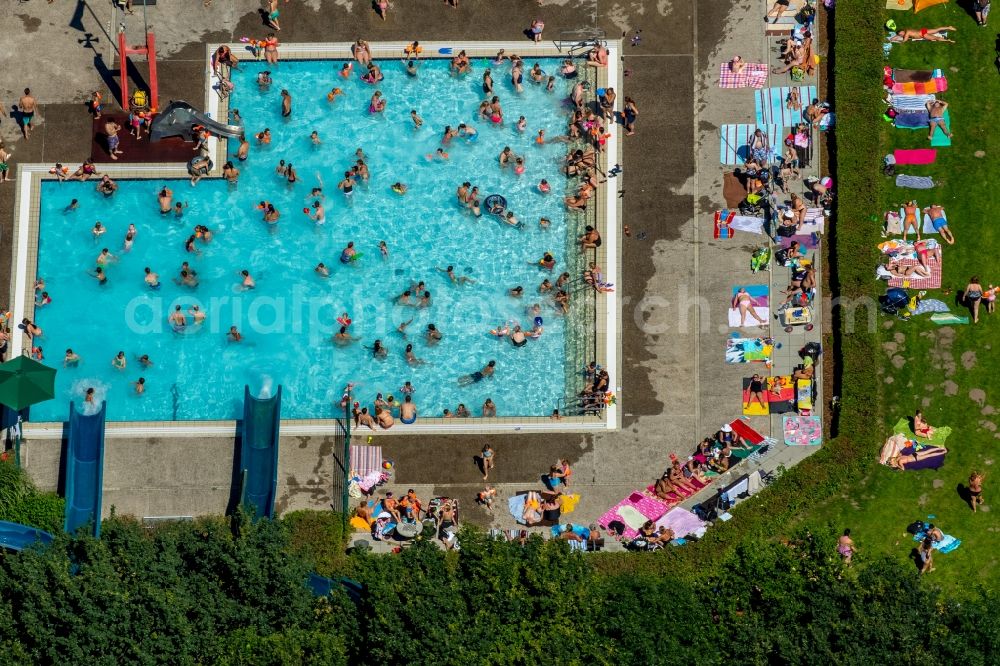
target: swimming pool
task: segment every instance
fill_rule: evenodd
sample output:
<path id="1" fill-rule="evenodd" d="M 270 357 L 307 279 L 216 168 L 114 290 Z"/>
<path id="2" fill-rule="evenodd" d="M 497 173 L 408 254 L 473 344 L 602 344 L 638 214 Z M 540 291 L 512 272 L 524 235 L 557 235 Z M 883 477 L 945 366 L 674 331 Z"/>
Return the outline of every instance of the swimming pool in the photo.
<path id="1" fill-rule="evenodd" d="M 378 86 L 389 103 L 384 114 L 368 114 L 372 86 L 336 76 L 341 61 L 282 61 L 269 90 L 260 91 L 254 81 L 265 63 L 243 63 L 229 107 L 238 108 L 250 134 L 271 128 L 272 144 L 252 149 L 235 189 L 221 180 L 204 180 L 193 189 L 186 181 L 119 180 L 120 190 L 108 200 L 94 191 L 95 183 L 42 183 L 37 266 L 53 302 L 34 311 L 47 361 L 56 366 L 69 346 L 84 360 L 57 375 L 57 399 L 32 408 L 33 421 L 64 420 L 69 401 L 91 386 L 108 397 L 108 419 L 120 421 L 210 420 L 239 418 L 244 383 L 257 390 L 268 383 L 284 385 L 284 419 L 328 418 L 341 414 L 335 406 L 347 381 L 356 383 L 355 397 L 369 405 L 376 392 L 399 394 L 399 387 L 411 380 L 420 414 L 434 417 L 462 402 L 476 415 L 487 396 L 496 403 L 499 416 L 546 416 L 566 393 L 566 336 L 589 323 L 558 315 L 548 298 L 536 295 L 539 282 L 564 270 L 580 275 L 575 240 L 582 222 L 564 213 L 558 164 L 567 146 L 533 142 L 538 128 L 551 137 L 564 132 L 566 81 L 553 93 L 527 83 L 524 95 L 515 96 L 504 73 L 495 76 L 508 121 L 500 128 L 477 120 L 481 68 L 468 79 L 451 79 L 445 61 L 424 61 L 416 80 L 406 76 L 397 60 L 382 64 L 387 79 Z M 456 204 L 455 189 L 465 180 L 479 186 L 482 194 L 501 193 L 526 225 L 519 231 L 486 216 L 476 219 Z M 511 320 L 532 326 L 526 308 L 537 302 L 543 307 L 544 334 L 520 349 L 490 335 L 489 330 Z M 372 178 L 348 199 L 335 188 L 359 147 L 364 150 Z M 442 127 L 464 121 L 480 131 L 476 143 L 456 140 L 446 147 L 449 159 L 425 159 L 439 147 Z M 208 314 L 205 324 L 175 334 L 165 319 L 177 304 L 185 311 L 196 303 Z M 187 205 L 181 218 L 159 215 L 155 193 L 166 184 Z M 393 305 L 398 294 L 420 280 L 432 294 L 430 308 Z M 119 256 L 104 287 L 87 275 L 103 246 Z M 302 212 L 315 185 L 324 187 L 327 223 L 319 227 Z M 527 160 L 522 177 L 497 167 L 497 154 L 507 145 Z M 349 331 L 362 339 L 344 348 L 329 342 L 343 311 L 354 319 Z M 456 378 L 481 368 L 490 358 L 497 361 L 496 377 L 462 388 Z M 197 223 L 208 226 L 216 236 L 192 255 L 183 246 Z M 397 326 L 412 319 L 406 331 L 423 366 L 407 365 Z M 198 271 L 199 286 L 193 289 L 172 283 L 184 260 Z M 276 229 L 265 226 L 255 204 L 270 200 L 282 214 Z M 274 172 L 280 158 L 294 165 L 300 181 L 290 186 Z M 352 240 L 364 257 L 345 266 L 337 260 L 343 247 Z M 159 273 L 164 287 L 154 292 L 142 283 L 146 265 Z M 285 88 L 294 98 L 291 119 L 280 117 L 280 89 Z M 475 282 L 455 286 L 441 270 L 449 264 Z M 428 345 L 422 333 L 430 322 L 445 334 L 440 344 Z M 375 361 L 367 349 L 378 338 L 389 348 L 388 359 Z M 545 251 L 557 256 L 556 271 L 551 275 L 536 265 Z M 131 252 L 120 251 L 129 222 L 138 230 Z M 257 288 L 241 292 L 238 271 L 247 269 Z M 111 367 L 116 352 L 124 350 L 128 363 L 124 372 Z M 240 343 L 227 342 L 226 331 L 235 324 L 245 336 Z M 95 219 L 109 231 L 95 244 L 90 232 Z M 425 127 L 414 131 L 409 112 L 415 107 L 424 118 Z M 544 177 L 554 186 L 551 195 L 540 195 L 535 186 Z M 146 392 L 137 397 L 129 384 L 144 376 Z M 509 298 L 506 291 L 517 284 L 526 288 L 522 299 Z M 331 105 L 325 95 L 334 85 L 345 90 Z M 135 357 L 148 353 L 154 366 L 140 369 Z M 313 271 L 320 260 L 331 268 L 327 279 Z M 409 186 L 402 197 L 390 189 L 397 180 Z M 528 130 L 519 133 L 513 123 L 524 114 Z M 80 201 L 79 210 L 62 212 L 73 197 Z M 384 260 L 377 247 L 384 239 L 390 255 Z M 546 230 L 537 225 L 543 215 L 552 221 Z M 555 69 L 554 60 L 539 59 L 545 69 Z M 315 145 L 308 136 L 315 129 L 322 143 Z"/>

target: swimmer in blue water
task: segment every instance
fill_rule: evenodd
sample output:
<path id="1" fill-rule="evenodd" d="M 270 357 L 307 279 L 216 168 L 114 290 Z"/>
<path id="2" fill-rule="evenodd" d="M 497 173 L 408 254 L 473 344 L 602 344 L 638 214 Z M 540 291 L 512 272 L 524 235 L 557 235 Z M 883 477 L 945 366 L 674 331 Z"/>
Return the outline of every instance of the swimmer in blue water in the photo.
<path id="1" fill-rule="evenodd" d="M 464 136 L 469 143 L 473 142 L 477 140 L 479 136 L 478 132 L 473 127 L 468 126 L 464 123 L 460 123 L 458 127 L 458 131 L 460 136 Z"/>
<path id="2" fill-rule="evenodd" d="M 423 365 L 427 363 L 425 360 L 420 359 L 416 357 L 413 351 L 413 344 L 407 344 L 406 348 L 404 353 L 406 362 L 411 366 L 416 366 Z"/>
<path id="3" fill-rule="evenodd" d="M 430 346 L 436 345 L 443 337 L 442 333 L 437 329 L 435 324 L 429 323 L 425 335 L 426 343 Z"/>
<path id="4" fill-rule="evenodd" d="M 458 285 L 468 283 L 474 283 L 475 280 L 466 276 L 457 275 L 454 271 L 454 266 L 450 265 L 445 269 L 438 268 L 438 272 L 445 272 L 452 283 Z"/>
<path id="5" fill-rule="evenodd" d="M 379 339 L 376 339 L 371 348 L 365 348 L 372 352 L 373 358 L 383 360 L 388 357 L 389 349 L 383 345 Z"/>
<path id="6" fill-rule="evenodd" d="M 337 333 L 333 337 L 333 342 L 341 347 L 357 341 L 360 340 L 360 337 L 351 336 L 346 326 L 341 326 Z"/>
<path id="7" fill-rule="evenodd" d="M 464 375 L 458 378 L 458 384 L 464 386 L 482 381 L 484 378 L 493 376 L 495 371 L 496 361 L 494 360 L 490 360 L 487 365 L 480 370 L 468 375 Z"/>
<path id="8" fill-rule="evenodd" d="M 181 332 L 187 327 L 187 320 L 180 305 L 176 305 L 174 310 L 168 317 L 168 324 L 169 322 L 175 332 Z"/>
<path id="9" fill-rule="evenodd" d="M 354 247 L 353 241 L 350 241 L 340 255 L 340 262 L 346 264 L 351 263 L 358 254 Z"/>

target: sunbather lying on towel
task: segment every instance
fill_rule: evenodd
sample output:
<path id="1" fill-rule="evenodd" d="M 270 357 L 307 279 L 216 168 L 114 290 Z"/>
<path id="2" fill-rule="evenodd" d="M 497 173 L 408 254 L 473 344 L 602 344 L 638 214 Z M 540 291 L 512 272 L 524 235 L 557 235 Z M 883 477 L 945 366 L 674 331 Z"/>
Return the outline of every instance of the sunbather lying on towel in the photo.
<path id="1" fill-rule="evenodd" d="M 731 308 L 740 312 L 740 326 L 746 326 L 746 319 L 748 314 L 754 318 L 759 324 L 766 325 L 767 321 L 761 318 L 756 312 L 753 305 L 753 297 L 748 293 L 744 287 L 740 287 L 738 291 L 733 297 L 731 301 Z"/>
<path id="2" fill-rule="evenodd" d="M 528 527 L 540 523 L 542 519 L 541 506 L 541 500 L 540 495 L 536 492 L 532 491 L 527 494 L 522 515 L 522 520 Z"/>
<path id="3" fill-rule="evenodd" d="M 953 235 L 949 229 L 947 220 L 942 206 L 935 204 L 923 209 L 924 214 L 928 215 L 935 231 L 939 232 L 946 242 L 950 244 L 954 244 L 955 240 Z"/>
<path id="4" fill-rule="evenodd" d="M 941 34 L 958 30 L 953 26 L 945 26 L 943 27 L 929 29 L 927 28 L 899 30 L 894 36 L 889 39 L 890 42 L 904 42 L 913 40 L 937 41 L 954 43 L 954 41 Z"/>
<path id="5" fill-rule="evenodd" d="M 920 410 L 916 410 L 913 421 L 914 423 L 914 433 L 919 437 L 924 438 L 929 440 L 933 438 L 935 431 L 936 430 L 925 421 Z"/>
<path id="6" fill-rule="evenodd" d="M 657 480 L 654 486 L 654 493 L 656 497 L 662 500 L 672 501 L 683 495 L 674 485 L 669 478 L 669 472 L 664 472 L 660 479 Z"/>
<path id="7" fill-rule="evenodd" d="M 950 138 L 953 136 L 945 124 L 944 114 L 948 107 L 948 103 L 941 100 L 928 101 L 925 105 L 929 115 L 929 130 L 928 139 L 932 138 L 936 126 L 939 126 L 945 135 Z"/>
<path id="8" fill-rule="evenodd" d="M 889 259 L 885 265 L 880 265 L 876 270 L 877 277 L 881 279 L 901 278 L 920 277 L 930 277 L 931 273 L 927 268 L 919 264 L 915 265 L 905 265 L 901 264 L 899 259 Z"/>
<path id="9" fill-rule="evenodd" d="M 670 469 L 667 471 L 669 479 L 674 486 L 683 490 L 688 494 L 692 494 L 698 490 L 685 476 L 682 468 L 678 460 L 674 460 L 671 465 Z"/>
<path id="10" fill-rule="evenodd" d="M 903 240 L 905 241 L 908 233 L 911 227 L 919 238 L 920 230 L 919 222 L 917 218 L 918 207 L 915 201 L 911 200 L 905 203 L 902 208 L 904 213 L 903 226 Z"/>

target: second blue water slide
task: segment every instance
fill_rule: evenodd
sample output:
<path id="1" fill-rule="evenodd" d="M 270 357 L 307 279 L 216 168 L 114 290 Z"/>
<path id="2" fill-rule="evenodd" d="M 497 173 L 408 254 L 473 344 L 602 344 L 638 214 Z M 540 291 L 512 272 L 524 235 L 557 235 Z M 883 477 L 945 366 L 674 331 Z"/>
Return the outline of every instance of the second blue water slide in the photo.
<path id="1" fill-rule="evenodd" d="M 256 518 L 264 517 L 273 518 L 277 484 L 278 445 L 280 422 L 281 385 L 272 396 L 265 398 L 257 398 L 252 395 L 248 385 L 245 389 L 244 416 L 242 423 L 241 451 L 240 468 L 244 486 L 242 490 L 242 503 L 254 507 Z"/>
<path id="2" fill-rule="evenodd" d="M 102 501 L 106 403 L 102 401 L 99 409 L 93 414 L 80 413 L 71 401 L 66 463 L 65 486 L 65 531 L 71 534 L 84 525 L 91 525 L 90 533 L 96 537 L 100 536 Z"/>
<path id="3" fill-rule="evenodd" d="M 19 551 L 36 543 L 47 545 L 53 543 L 53 536 L 49 533 L 39 529 L 16 523 L 0 521 L 0 548 Z"/>

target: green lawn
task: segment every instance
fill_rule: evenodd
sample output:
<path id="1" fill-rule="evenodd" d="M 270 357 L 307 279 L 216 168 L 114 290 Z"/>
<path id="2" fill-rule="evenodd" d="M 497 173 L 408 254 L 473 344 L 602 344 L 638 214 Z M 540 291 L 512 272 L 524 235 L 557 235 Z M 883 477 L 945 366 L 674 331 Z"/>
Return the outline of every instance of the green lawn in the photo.
<path id="1" fill-rule="evenodd" d="M 884 413 L 871 415 L 870 445 L 874 456 L 897 419 L 921 408 L 931 425 L 950 425 L 954 430 L 948 441 L 949 453 L 945 466 L 937 471 L 897 472 L 872 462 L 865 475 L 846 492 L 814 507 L 804 519 L 829 521 L 839 527 L 850 527 L 863 555 L 884 554 L 906 561 L 914 544 L 904 530 L 911 521 L 935 515 L 934 523 L 963 541 L 959 550 L 937 557 L 933 579 L 957 592 L 976 583 L 1000 579 L 1000 500 L 994 512 L 973 514 L 957 493 L 958 484 L 966 483 L 971 469 L 984 470 L 987 508 L 1000 492 L 1000 378 L 993 353 L 1000 353 L 1000 313 L 990 316 L 983 313 L 980 324 L 939 329 L 924 316 L 909 322 L 880 319 Z M 1000 133 L 996 108 L 1000 95 L 1000 77 L 994 64 L 999 16 L 992 17 L 992 27 L 980 28 L 961 8 L 949 3 L 920 12 L 887 12 L 901 28 L 955 25 L 956 44 L 904 43 L 893 47 L 887 65 L 912 69 L 941 69 L 948 80 L 948 91 L 938 96 L 950 103 L 954 145 L 940 149 L 934 165 L 898 167 L 898 173 L 932 176 L 938 184 L 933 190 L 905 190 L 886 183 L 883 209 L 870 211 L 877 216 L 913 197 L 922 207 L 936 202 L 944 205 L 957 243 L 944 249 L 944 287 L 927 295 L 947 302 L 958 315 L 968 312 L 955 303 L 955 295 L 974 274 L 985 284 L 1000 284 L 1000 235 L 994 215 L 1000 212 Z M 885 123 L 881 139 L 884 156 L 896 148 L 928 147 L 926 130 L 898 130 Z M 839 233 L 865 233 L 861 225 L 878 223 L 865 220 L 839 219 Z"/>

